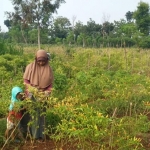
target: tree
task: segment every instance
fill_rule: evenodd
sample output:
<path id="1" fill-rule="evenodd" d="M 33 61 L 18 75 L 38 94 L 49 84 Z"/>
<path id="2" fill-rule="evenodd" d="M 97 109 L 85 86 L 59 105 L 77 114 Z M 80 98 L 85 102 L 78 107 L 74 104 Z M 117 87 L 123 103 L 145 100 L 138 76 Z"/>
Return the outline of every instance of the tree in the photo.
<path id="1" fill-rule="evenodd" d="M 77 38 L 80 34 L 80 33 L 84 31 L 83 27 L 84 29 L 84 27 L 83 23 L 80 21 L 76 22 L 76 23 L 74 27 L 74 33 L 76 36 Z"/>
<path id="2" fill-rule="evenodd" d="M 150 4 L 141 1 L 137 7 L 137 9 L 133 14 L 133 18 L 136 20 L 136 24 L 139 31 L 145 35 L 149 35 L 150 20 L 149 5 Z"/>
<path id="3" fill-rule="evenodd" d="M 125 15 L 126 17 L 127 22 L 131 22 L 133 18 L 133 12 L 128 11 Z"/>
<path id="4" fill-rule="evenodd" d="M 8 29 L 11 27 L 11 21 L 7 19 L 8 20 L 4 20 L 4 25 L 6 25 Z"/>
<path id="5" fill-rule="evenodd" d="M 61 38 L 61 39 L 66 38 L 68 33 L 69 33 L 69 31 L 71 28 L 71 24 L 68 18 L 60 16 L 58 17 L 54 20 L 54 26 L 51 33 L 50 34 L 51 36 Z"/>
<path id="6" fill-rule="evenodd" d="M 91 36 L 95 35 L 99 35 L 101 32 L 102 26 L 98 24 L 94 23 L 96 22 L 90 18 L 88 22 L 87 20 L 86 31 L 88 35 L 93 35 Z"/>
<path id="7" fill-rule="evenodd" d="M 73 31 L 70 31 L 66 39 L 69 45 L 69 46 L 74 43 L 74 35 Z"/>
<path id="8" fill-rule="evenodd" d="M 97 43 L 96 44 L 96 39 L 99 35 L 100 37 L 102 33 L 101 31 L 102 29 L 102 25 L 96 24 L 95 21 L 90 18 L 88 22 L 87 21 L 86 30 L 86 34 L 91 37 L 90 39 L 88 36 L 88 43 L 94 43 L 92 45 L 95 47 Z M 89 40 L 91 39 L 91 41 Z"/>
<path id="9" fill-rule="evenodd" d="M 124 34 L 122 30 L 122 25 L 123 27 L 126 23 L 126 20 L 122 19 L 119 21 L 114 21 L 114 30 L 112 32 L 113 37 L 121 37 L 122 35 L 123 34 Z"/>
<path id="10" fill-rule="evenodd" d="M 137 28 L 135 24 L 132 22 L 128 22 L 130 23 L 122 24 L 121 29 L 123 34 L 124 33 L 126 37 L 132 38 L 132 36 L 136 31 L 137 33 Z"/>
<path id="11" fill-rule="evenodd" d="M 12 0 L 12 2 L 14 6 L 14 13 L 8 13 L 11 18 L 11 19 L 15 24 L 16 22 L 18 23 L 22 26 L 21 27 L 27 26 L 29 25 L 33 27 L 34 29 L 37 28 L 38 34 L 38 46 L 40 50 L 40 29 L 42 29 L 49 26 L 51 18 L 53 13 L 57 12 L 57 10 L 60 6 L 60 4 L 66 2 L 63 0 L 57 0 L 53 1 L 49 0 Z"/>
<path id="12" fill-rule="evenodd" d="M 80 21 L 76 22 L 76 23 L 74 27 L 74 33 L 76 36 L 77 44 L 81 44 L 82 42 L 82 46 L 85 47 L 86 40 L 87 34 L 87 26 L 86 25 L 82 25 L 84 24 Z"/>
<path id="13" fill-rule="evenodd" d="M 73 16 L 72 19 L 72 28 L 74 39 L 74 44 L 75 42 L 75 38 L 76 36 L 74 32 L 74 28 L 75 24 L 76 16 Z"/>
<path id="14" fill-rule="evenodd" d="M 23 42 L 21 37 L 20 39 L 21 36 L 20 27 L 20 26 L 13 26 L 9 32 L 9 34 L 11 37 L 11 41 L 17 43 L 22 43 Z"/>
<path id="15" fill-rule="evenodd" d="M 114 28 L 114 24 L 107 21 L 103 23 L 102 27 L 102 31 L 103 37 L 104 35 L 109 36 L 110 32 L 113 31 Z"/>

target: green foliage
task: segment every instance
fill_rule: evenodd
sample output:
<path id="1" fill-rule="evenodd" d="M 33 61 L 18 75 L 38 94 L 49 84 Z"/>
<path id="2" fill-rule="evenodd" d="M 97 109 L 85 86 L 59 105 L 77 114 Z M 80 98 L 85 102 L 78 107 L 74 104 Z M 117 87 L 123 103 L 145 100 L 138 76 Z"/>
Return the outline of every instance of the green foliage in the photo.
<path id="1" fill-rule="evenodd" d="M 46 116 L 46 126 L 49 131 L 50 134 L 55 132 L 56 130 L 57 125 L 60 123 L 61 123 L 61 118 L 58 116 L 60 115 L 58 115 L 53 112 L 52 113 L 49 109 L 49 111 L 47 111 Z"/>
<path id="2" fill-rule="evenodd" d="M 66 51 L 65 49 L 66 55 L 73 56 L 73 55 L 75 52 L 75 50 L 71 47 L 66 47 Z"/>
<path id="3" fill-rule="evenodd" d="M 22 55 L 23 53 L 23 51 L 22 47 L 15 47 L 15 45 L 12 45 L 7 43 L 3 40 L 0 40 L 0 47 L 1 51 L 0 49 L 0 55 L 6 54 L 17 55 Z"/>
<path id="4" fill-rule="evenodd" d="M 46 100 L 47 104 L 46 106 L 47 110 L 46 115 L 46 129 L 45 133 L 56 142 L 60 142 L 63 146 L 69 142 L 79 149 L 117 149 L 127 150 L 132 149 L 142 150 L 142 141 L 136 136 L 139 134 L 148 134 L 150 125 L 146 114 L 149 114 L 150 93 L 149 66 L 149 51 L 132 49 L 99 49 L 67 48 L 63 47 L 63 50 L 57 52 L 56 47 L 54 51 L 49 50 L 52 55 L 50 63 L 53 69 L 54 75 L 54 83 L 51 95 Z M 24 88 L 22 77 L 23 75 L 22 66 L 24 66 L 33 60 L 33 54 L 27 54 L 22 56 L 6 54 L 0 56 L 0 65 L 1 63 L 0 72 L 0 96 L 0 116 L 5 118 L 10 102 L 11 88 L 16 85 L 20 86 Z M 28 101 L 25 105 L 27 105 L 31 113 L 36 112 L 29 106 L 45 106 L 35 102 Z M 39 92 L 38 94 L 34 87 L 32 92 L 36 98 L 45 99 L 43 95 Z M 17 71 L 13 71 L 15 67 Z"/>
<path id="5" fill-rule="evenodd" d="M 1 98 L 0 103 L 0 105 L 4 105 L 3 106 L 0 110 L 0 118 L 6 117 L 8 112 L 8 108 L 10 104 L 10 100 L 5 99 L 7 100 L 2 100 Z"/>
<path id="6" fill-rule="evenodd" d="M 4 119 L 0 119 L 0 135 L 4 135 L 6 128 L 6 118 L 2 118 Z"/>
<path id="7" fill-rule="evenodd" d="M 150 123 L 148 117 L 145 115 L 141 115 L 143 114 L 139 115 L 136 121 L 137 125 L 136 123 L 137 127 L 136 125 L 136 132 L 139 133 L 148 133 L 150 130 Z M 134 126 L 133 129 L 134 130 L 135 130 Z"/>
<path id="8" fill-rule="evenodd" d="M 146 48 L 150 48 L 150 37 L 143 37 L 139 44 L 139 46 L 145 49 Z"/>
<path id="9" fill-rule="evenodd" d="M 133 18 L 133 12 L 128 11 L 125 16 L 126 16 L 126 20 L 129 22 L 131 22 L 131 21 Z"/>
<path id="10" fill-rule="evenodd" d="M 57 72 L 53 75 L 55 76 L 54 83 L 54 87 L 53 85 L 54 89 L 54 95 L 57 95 L 59 97 L 57 98 L 63 99 L 65 96 L 65 92 L 67 89 L 68 85 L 67 81 L 67 77 L 63 74 L 57 73 Z"/>
<path id="11" fill-rule="evenodd" d="M 6 128 L 6 118 L 2 118 L 4 119 L 0 119 L 0 148 L 4 143 L 4 138 L 5 140 L 4 135 Z"/>
<path id="12" fill-rule="evenodd" d="M 51 138 L 57 141 L 61 141 L 62 145 L 61 146 L 65 145 L 68 140 L 71 143 L 77 143 L 78 147 L 89 150 L 93 148 L 94 149 L 103 149 L 101 148 L 108 149 L 113 149 L 117 147 L 121 149 L 132 149 L 136 148 L 138 149 L 142 148 L 142 146 L 139 139 L 134 137 L 135 132 L 133 135 L 132 129 L 133 131 L 137 126 L 138 125 L 134 122 L 136 121 L 131 121 L 132 118 L 121 119 L 115 120 L 109 118 L 98 111 L 96 111 L 92 108 L 91 108 L 86 105 L 82 105 L 81 107 L 73 108 L 75 107 L 67 106 L 63 106 L 57 107 L 54 111 L 59 114 L 59 115 L 62 119 L 62 122 L 57 127 L 56 133 L 52 135 L 51 134 Z M 130 127 L 129 124 L 129 119 L 130 121 Z M 125 122 L 123 121 L 126 120 Z M 95 143 L 94 145 L 92 144 Z"/>
<path id="13" fill-rule="evenodd" d="M 3 23 L 8 27 L 9 31 L 6 33 L 0 33 L 0 39 L 6 39 L 10 42 L 22 43 L 27 44 L 27 43 L 34 44 L 38 43 L 40 47 L 40 41 L 44 44 L 69 45 L 86 47 L 90 48 L 109 47 L 134 47 L 149 48 L 148 40 L 146 38 L 142 39 L 142 36 L 146 36 L 148 38 L 149 34 L 150 18 L 149 10 L 150 10 L 149 4 L 144 2 L 140 2 L 137 4 L 137 8 L 134 12 L 128 11 L 125 15 L 126 19 L 115 20 L 113 23 L 105 21 L 101 24 L 97 24 L 91 17 L 87 22 L 87 24 L 83 24 L 82 21 L 75 22 L 76 17 L 73 17 L 71 21 L 73 21 L 72 27 L 70 21 L 67 17 L 59 16 L 53 19 L 53 13 L 59 8 L 61 4 L 66 2 L 63 0 L 56 0 L 53 2 L 44 0 L 40 1 L 29 0 L 24 2 L 16 0 L 12 0 L 13 5 L 15 9 L 13 13 L 11 12 L 6 12 L 7 18 Z M 22 17 L 24 21 L 22 23 Z"/>
<path id="14" fill-rule="evenodd" d="M 66 38 L 70 27 L 71 25 L 70 21 L 68 20 L 69 19 L 61 16 L 57 17 L 54 21 L 53 27 L 54 26 L 52 31 L 51 29 L 50 36 L 53 37 L 57 37 L 55 41 L 56 41 L 57 44 L 62 41 L 62 39 Z"/>
<path id="15" fill-rule="evenodd" d="M 9 12 L 6 13 L 11 21 L 11 28 L 10 33 L 12 34 L 12 38 L 14 41 L 15 42 L 17 41 L 18 43 L 23 42 L 19 39 L 24 39 L 24 42 L 27 43 L 27 38 L 28 34 L 27 34 L 29 30 L 31 30 L 29 33 L 30 33 L 30 38 L 31 38 L 30 42 L 33 43 L 35 43 L 35 39 L 34 35 L 36 34 L 35 32 L 35 28 L 37 29 L 38 27 L 37 33 L 38 31 L 38 36 L 37 40 L 40 48 L 40 30 L 47 28 L 48 29 L 52 19 L 52 15 L 60 6 L 60 4 L 66 2 L 63 0 L 55 0 L 54 2 L 48 1 L 36 1 L 32 0 L 21 2 L 23 1 L 13 0 L 12 3 L 15 9 L 16 8 L 13 13 Z M 21 20 L 23 19 L 24 21 L 22 22 Z M 42 42 L 44 43 L 44 39 Z M 26 34 L 26 35 L 24 34 L 25 32 Z M 45 35 L 44 38 L 46 37 Z M 33 30 L 32 32 L 32 28 Z M 29 10 L 31 11 L 28 11 Z M 27 15 L 24 15 L 25 14 Z M 46 32 L 45 33 L 46 35 Z M 42 39 L 42 36 L 41 37 Z M 23 38 L 20 38 L 21 37 Z"/>
<path id="16" fill-rule="evenodd" d="M 138 30 L 140 30 L 140 32 L 147 36 L 148 34 L 149 36 L 149 29 L 150 21 L 149 8 L 150 10 L 149 6 L 150 8 L 149 4 L 141 1 L 138 5 L 137 8 L 137 9 L 133 14 L 134 19 L 136 20 L 136 25 L 137 23 Z"/>
<path id="17" fill-rule="evenodd" d="M 32 29 L 34 30 L 30 30 L 29 33 L 30 43 L 33 43 L 31 44 L 36 43 L 37 43 L 37 39 L 38 33 L 37 29 Z"/>

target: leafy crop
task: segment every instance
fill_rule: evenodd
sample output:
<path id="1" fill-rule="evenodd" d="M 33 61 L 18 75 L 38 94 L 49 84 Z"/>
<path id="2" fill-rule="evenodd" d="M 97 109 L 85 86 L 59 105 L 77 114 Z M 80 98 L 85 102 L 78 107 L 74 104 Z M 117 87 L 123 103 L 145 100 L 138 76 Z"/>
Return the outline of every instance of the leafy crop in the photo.
<path id="1" fill-rule="evenodd" d="M 115 150 L 113 149 L 127 150 L 131 149 L 140 150 L 144 149 L 142 139 L 138 137 L 138 135 L 149 133 L 150 124 L 149 123 L 150 99 L 149 101 L 150 93 L 150 81 L 149 77 L 150 69 L 149 70 L 150 64 L 149 58 L 150 52 L 143 50 L 139 51 L 135 49 L 85 49 L 79 48 L 71 50 L 72 49 L 54 48 L 51 47 L 47 49 L 53 56 L 50 62 L 49 62 L 53 69 L 54 75 L 54 83 L 52 92 L 46 101 L 47 102 L 46 125 L 45 134 L 55 141 L 57 148 L 61 148 L 69 143 L 76 149 L 97 150 L 95 149 L 104 150 Z M 15 55 L 12 58 L 10 54 L 1 55 L 0 63 L 1 65 L 0 70 L 0 105 L 1 103 L 0 113 L 1 117 L 5 117 L 10 101 L 10 92 L 12 87 L 16 85 L 20 86 L 24 88 L 22 76 L 25 66 L 34 59 L 33 53 L 27 53 L 21 56 Z M 38 97 L 42 98 L 42 94 L 31 88 L 31 92 L 38 98 Z M 30 107 L 30 100 L 25 104 L 29 109 L 29 111 L 34 113 Z"/>

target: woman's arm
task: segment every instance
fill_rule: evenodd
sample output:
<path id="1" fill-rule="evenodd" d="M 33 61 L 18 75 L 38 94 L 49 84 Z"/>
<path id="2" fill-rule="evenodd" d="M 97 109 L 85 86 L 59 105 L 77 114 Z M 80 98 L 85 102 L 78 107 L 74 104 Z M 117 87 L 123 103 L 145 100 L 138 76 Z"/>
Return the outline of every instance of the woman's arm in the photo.
<path id="1" fill-rule="evenodd" d="M 29 92 L 28 88 L 30 85 L 30 81 L 26 79 L 24 79 L 25 91 L 25 95 L 26 93 L 27 97 L 31 98 L 32 96 L 33 95 Z"/>

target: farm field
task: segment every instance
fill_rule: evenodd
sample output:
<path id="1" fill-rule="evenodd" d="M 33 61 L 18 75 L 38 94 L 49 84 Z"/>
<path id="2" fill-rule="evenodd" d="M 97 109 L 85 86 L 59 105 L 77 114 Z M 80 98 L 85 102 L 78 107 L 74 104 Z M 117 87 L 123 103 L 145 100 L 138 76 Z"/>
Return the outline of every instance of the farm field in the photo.
<path id="1" fill-rule="evenodd" d="M 47 102 L 46 125 L 45 134 L 47 138 L 46 143 L 37 143 L 32 144 L 32 139 L 28 138 L 25 144 L 7 143 L 4 149 L 21 150 L 29 149 L 66 150 L 138 150 L 148 150 L 150 147 L 150 50 L 146 49 L 130 48 L 84 48 L 76 47 L 54 46 L 42 45 L 42 48 L 51 53 L 51 58 L 50 63 L 53 69 L 55 81 L 52 93 Z M 22 76 L 26 65 L 34 59 L 34 54 L 37 48 L 37 47 L 23 47 L 23 53 L 14 54 L 14 55 L 8 53 L 0 56 L 0 117 L 2 118 L 6 118 L 7 111 L 10 101 L 10 92 L 13 86 L 17 85 L 24 88 Z M 2 149 L 5 142 L 4 133 L 6 126 L 6 119 L 0 119 L 0 144 Z M 37 96 L 39 96 L 37 92 L 32 92 Z M 32 106 L 28 108 L 32 109 Z"/>

